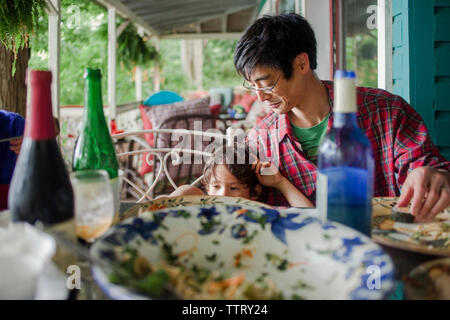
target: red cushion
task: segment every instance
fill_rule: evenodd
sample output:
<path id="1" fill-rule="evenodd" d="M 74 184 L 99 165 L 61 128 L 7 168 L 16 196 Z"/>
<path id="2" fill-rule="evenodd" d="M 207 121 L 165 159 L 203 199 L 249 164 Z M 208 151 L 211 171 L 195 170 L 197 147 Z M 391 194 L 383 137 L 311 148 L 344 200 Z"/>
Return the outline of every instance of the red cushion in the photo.
<path id="1" fill-rule="evenodd" d="M 144 105 L 140 105 L 139 107 L 143 124 L 144 130 L 151 130 L 152 128 L 152 124 L 146 112 L 146 106 Z M 148 154 L 149 153 L 144 153 L 141 157 L 142 164 L 141 169 L 139 173 L 140 175 L 145 176 L 144 175 L 153 171 L 153 166 L 151 166 L 147 163 L 146 158 Z M 145 133 L 144 138 L 149 145 L 149 146 L 153 147 L 154 145 L 154 134 L 152 133 Z M 153 159 L 153 155 L 151 155 L 149 160 Z"/>
<path id="2" fill-rule="evenodd" d="M 212 115 L 219 115 L 220 111 L 222 107 L 222 105 L 220 104 L 216 104 L 214 105 L 210 105 L 209 107 Z"/>

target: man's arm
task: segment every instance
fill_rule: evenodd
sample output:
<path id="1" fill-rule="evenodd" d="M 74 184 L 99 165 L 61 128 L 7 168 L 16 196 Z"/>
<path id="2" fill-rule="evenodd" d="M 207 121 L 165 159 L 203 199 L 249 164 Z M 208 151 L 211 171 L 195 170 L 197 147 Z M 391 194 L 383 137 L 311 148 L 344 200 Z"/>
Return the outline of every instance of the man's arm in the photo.
<path id="1" fill-rule="evenodd" d="M 436 215 L 446 208 L 450 206 L 450 171 L 443 169 L 437 169 L 430 167 L 422 167 L 414 169 L 408 176 L 402 187 L 401 194 L 397 204 L 398 207 L 407 206 L 411 200 L 411 213 L 416 217 L 416 221 L 419 222 L 431 221 Z"/>
<path id="2" fill-rule="evenodd" d="M 281 174 L 274 164 L 269 162 L 262 162 L 258 160 L 257 163 L 253 164 L 252 167 L 254 169 L 258 179 L 261 184 L 267 187 L 271 187 L 276 189 L 280 191 L 292 207 L 314 207 L 313 203 L 299 190 L 285 177 Z"/>
<path id="3" fill-rule="evenodd" d="M 422 119 L 418 113 L 407 104 L 405 107 L 405 114 L 399 119 L 400 125 L 397 131 L 394 145 L 395 165 L 398 171 L 397 182 L 401 189 L 401 194 L 397 206 L 407 206 L 411 201 L 411 212 L 415 217 L 418 222 L 432 220 L 437 214 L 450 205 L 450 162 L 443 158 L 431 140 L 425 125 Z"/>

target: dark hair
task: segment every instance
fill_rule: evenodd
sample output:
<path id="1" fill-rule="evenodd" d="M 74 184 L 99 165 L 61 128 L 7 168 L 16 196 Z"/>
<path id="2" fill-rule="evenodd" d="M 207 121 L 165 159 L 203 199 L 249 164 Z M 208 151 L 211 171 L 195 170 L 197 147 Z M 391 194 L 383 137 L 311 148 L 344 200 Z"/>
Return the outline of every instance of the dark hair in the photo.
<path id="1" fill-rule="evenodd" d="M 252 164 L 256 158 L 251 156 L 248 145 L 235 143 L 231 146 L 227 146 L 218 148 L 206 164 L 203 171 L 202 185 L 205 190 L 210 181 L 212 176 L 214 176 L 217 165 L 225 165 L 232 175 L 241 183 L 249 187 L 251 197 L 252 196 L 257 196 L 256 187 L 259 183 L 258 179 L 255 172 L 252 168 Z M 226 151 L 232 149 L 230 153 Z"/>
<path id="2" fill-rule="evenodd" d="M 251 25 L 246 30 L 238 42 L 234 54 L 234 61 L 235 67 L 238 73 L 248 80 L 251 74 L 256 66 L 266 66 L 276 68 L 282 70 L 285 79 L 290 79 L 292 72 L 292 60 L 299 54 L 304 52 L 308 54 L 311 69 L 316 69 L 317 65 L 317 45 L 314 32 L 307 20 L 298 14 L 290 13 L 273 16 L 266 15 L 258 19 Z"/>

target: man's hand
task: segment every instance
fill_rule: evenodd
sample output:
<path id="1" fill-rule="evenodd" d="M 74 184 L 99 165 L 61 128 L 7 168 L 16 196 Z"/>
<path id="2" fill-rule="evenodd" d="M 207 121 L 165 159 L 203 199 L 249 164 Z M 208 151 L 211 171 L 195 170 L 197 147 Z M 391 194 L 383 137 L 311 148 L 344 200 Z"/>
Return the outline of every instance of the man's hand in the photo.
<path id="1" fill-rule="evenodd" d="M 274 164 L 270 162 L 262 162 L 258 159 L 256 163 L 252 164 L 252 168 L 255 172 L 259 181 L 263 186 L 277 188 L 279 187 L 284 177 L 281 174 Z"/>
<path id="2" fill-rule="evenodd" d="M 413 170 L 407 177 L 402 187 L 401 194 L 396 207 L 402 207 L 407 206 L 412 198 L 411 212 L 416 218 L 416 222 L 423 222 L 430 221 L 440 212 L 450 205 L 450 172 L 446 170 L 432 168 L 430 167 L 421 167 Z"/>
<path id="3" fill-rule="evenodd" d="M 11 139 L 10 144 L 11 144 L 10 149 L 17 154 L 18 156 L 20 151 L 23 139 L 24 138 L 20 138 L 12 140 Z"/>

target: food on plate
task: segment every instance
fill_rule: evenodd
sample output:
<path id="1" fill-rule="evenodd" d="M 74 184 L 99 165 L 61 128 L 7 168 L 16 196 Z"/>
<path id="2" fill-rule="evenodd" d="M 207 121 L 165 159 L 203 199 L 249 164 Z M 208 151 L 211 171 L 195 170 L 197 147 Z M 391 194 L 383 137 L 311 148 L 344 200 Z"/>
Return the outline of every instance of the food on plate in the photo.
<path id="1" fill-rule="evenodd" d="M 391 216 L 394 221 L 406 223 L 413 223 L 415 219 L 415 218 L 410 212 L 410 208 L 406 207 L 394 207 L 392 210 Z"/>
<path id="2" fill-rule="evenodd" d="M 428 267 L 422 266 L 417 270 L 413 271 L 405 280 L 406 295 L 411 299 L 429 299 L 438 300 L 436 299 L 450 300 L 450 259 L 439 260 L 430 264 Z"/>
<path id="3" fill-rule="evenodd" d="M 219 300 L 266 300 L 283 299 L 282 295 L 271 280 L 267 277 L 261 277 L 253 282 L 248 280 L 244 273 L 229 274 L 216 270 L 212 271 L 196 265 L 189 267 L 177 264 L 170 264 L 166 262 L 155 264 L 151 263 L 143 256 L 138 254 L 137 250 L 127 248 L 119 254 L 119 262 L 115 267 L 109 278 L 112 283 L 127 286 L 135 289 L 141 293 L 150 297 L 159 299 L 164 298 L 171 299 L 206 300 L 210 299 Z"/>

